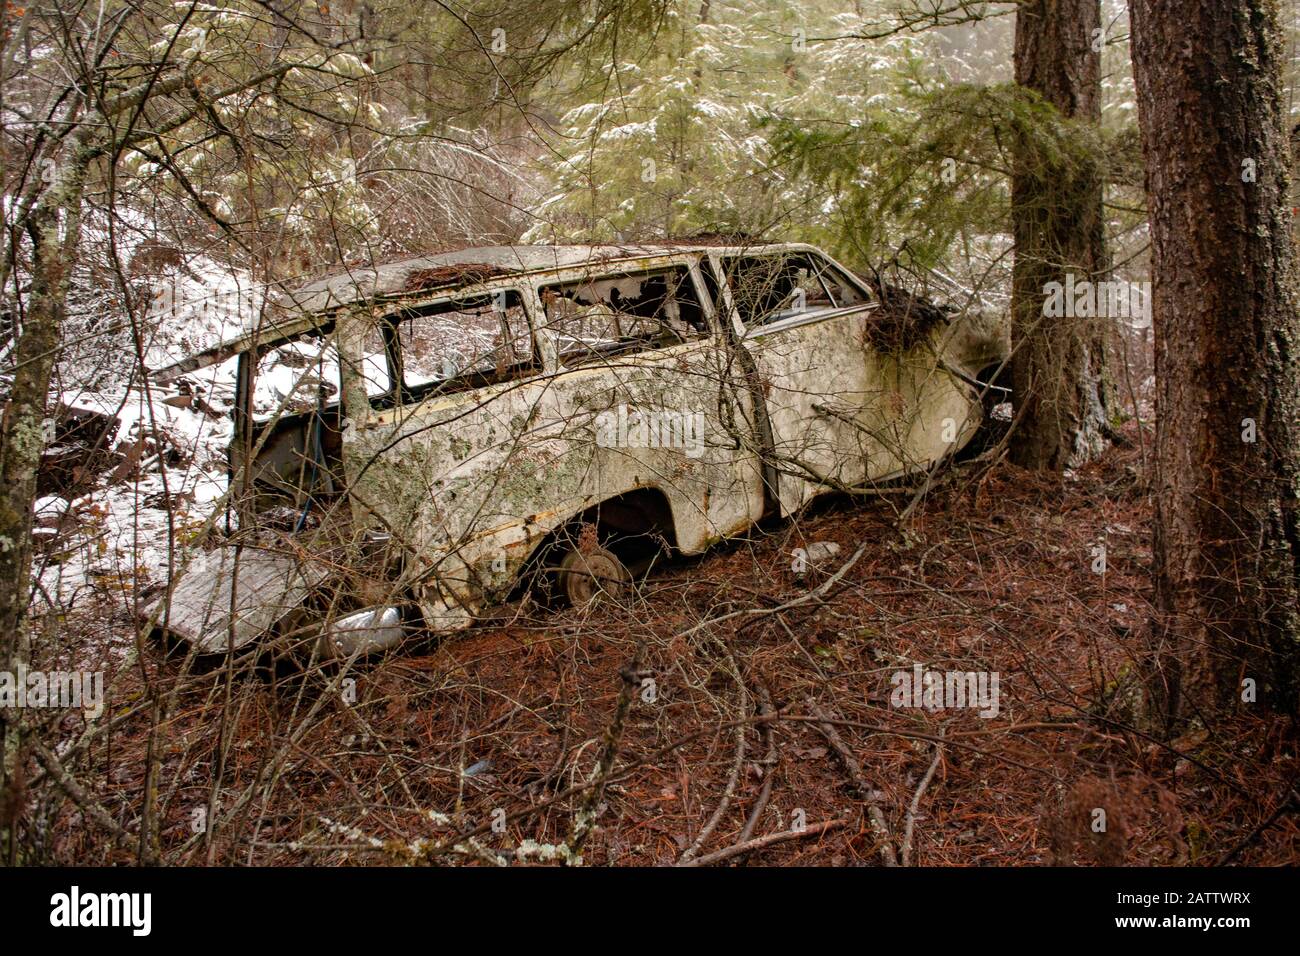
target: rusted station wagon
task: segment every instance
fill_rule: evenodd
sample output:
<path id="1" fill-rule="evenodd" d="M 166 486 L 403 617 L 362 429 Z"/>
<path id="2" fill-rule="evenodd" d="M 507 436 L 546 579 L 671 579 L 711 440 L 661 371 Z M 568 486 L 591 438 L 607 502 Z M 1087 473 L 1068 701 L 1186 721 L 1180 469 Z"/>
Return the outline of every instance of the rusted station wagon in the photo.
<path id="1" fill-rule="evenodd" d="M 205 653 L 241 647 L 266 635 L 309 637 L 326 657 L 390 648 L 412 631 L 453 632 L 527 585 L 576 604 L 622 587 L 657 554 L 696 554 L 770 515 L 790 515 L 825 490 L 869 489 L 928 467 L 965 446 L 981 424 L 981 375 L 1005 360 L 1008 345 L 998 323 L 981 316 L 948 315 L 905 347 L 886 347 L 873 332 L 881 313 L 869 286 L 829 256 L 808 245 L 514 246 L 475 248 L 339 274 L 287 294 L 257 330 L 154 374 L 162 382 L 237 358 L 236 419 L 230 457 L 235 520 L 226 541 L 183 574 L 150 611 L 157 625 Z"/>

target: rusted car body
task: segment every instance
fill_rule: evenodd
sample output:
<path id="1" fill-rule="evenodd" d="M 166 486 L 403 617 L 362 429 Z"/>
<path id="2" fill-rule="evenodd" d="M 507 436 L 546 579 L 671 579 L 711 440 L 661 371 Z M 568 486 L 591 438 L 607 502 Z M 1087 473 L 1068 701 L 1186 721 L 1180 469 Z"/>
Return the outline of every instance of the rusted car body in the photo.
<path id="1" fill-rule="evenodd" d="M 904 349 L 883 348 L 872 334 L 879 307 L 865 282 L 817 249 L 800 243 L 750 246 L 514 246 L 478 248 L 339 274 L 287 294 L 260 329 L 155 374 L 161 383 L 238 357 L 236 424 L 230 455 L 239 530 L 175 583 L 151 611 L 154 621 L 202 651 L 220 652 L 315 619 L 322 654 L 349 655 L 390 647 L 412 630 L 452 631 L 467 625 L 528 581 L 542 580 L 572 602 L 618 588 L 653 554 L 695 554 L 772 514 L 791 515 L 825 490 L 867 489 L 927 468 L 966 445 L 982 423 L 980 374 L 1004 361 L 1008 345 L 999 325 L 980 316 L 951 316 Z"/>

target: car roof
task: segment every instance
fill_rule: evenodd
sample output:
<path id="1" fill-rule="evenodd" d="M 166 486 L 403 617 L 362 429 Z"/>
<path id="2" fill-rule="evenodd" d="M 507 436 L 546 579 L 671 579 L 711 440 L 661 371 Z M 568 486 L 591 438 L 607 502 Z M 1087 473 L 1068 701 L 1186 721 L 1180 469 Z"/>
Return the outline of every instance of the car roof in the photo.
<path id="1" fill-rule="evenodd" d="M 434 254 L 343 269 L 295 288 L 285 289 L 274 296 L 282 314 L 278 319 L 263 315 L 263 326 L 152 372 L 160 384 L 179 375 L 226 359 L 255 345 L 298 334 L 318 323 L 314 318 L 351 305 L 385 299 L 422 296 L 501 278 L 579 268 L 588 264 L 696 254 L 711 250 L 724 250 L 731 254 L 756 251 L 814 250 L 803 243 L 775 243 L 731 237 L 702 237 L 698 239 L 641 244 L 500 245 L 468 247 Z"/>
<path id="2" fill-rule="evenodd" d="M 379 264 L 346 269 L 313 281 L 287 293 L 286 298 L 299 311 L 318 312 L 362 301 L 423 292 L 506 276 L 573 268 L 596 262 L 699 252 L 711 247 L 707 244 L 653 244 L 533 245 L 503 245 L 471 247 Z"/>

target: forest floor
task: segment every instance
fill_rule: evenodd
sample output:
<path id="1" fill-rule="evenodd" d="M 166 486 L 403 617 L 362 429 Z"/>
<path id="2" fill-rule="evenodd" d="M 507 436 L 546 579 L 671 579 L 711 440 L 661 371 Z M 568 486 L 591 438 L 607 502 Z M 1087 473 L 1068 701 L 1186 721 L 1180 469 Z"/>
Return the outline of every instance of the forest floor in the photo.
<path id="1" fill-rule="evenodd" d="M 146 778 L 149 713 L 141 672 L 168 692 L 156 749 L 160 850 L 166 862 L 357 864 L 547 859 L 547 847 L 564 843 L 581 810 L 621 696 L 631 701 L 584 855 L 586 864 L 665 865 L 693 856 L 722 865 L 882 865 L 885 844 L 917 865 L 1297 863 L 1300 821 L 1287 811 L 1300 767 L 1295 726 L 1248 706 L 1226 722 L 1163 744 L 1140 730 L 1138 680 L 1150 627 L 1150 502 L 1141 481 L 1143 449 L 1131 424 L 1128 443 L 1066 478 L 1045 479 L 1006 465 L 958 470 L 900 527 L 896 514 L 907 498 L 830 499 L 793 521 L 762 528 L 701 558 L 669 562 L 650 575 L 632 604 L 547 614 L 524 605 L 510 618 L 354 668 L 342 697 L 337 673 L 184 675 L 146 646 L 147 667 L 122 673 L 129 713 L 76 760 L 82 805 L 93 801 L 124 826 L 138 817 Z M 81 825 L 84 807 L 49 787 L 34 810 L 50 862 L 130 862 L 138 851 L 133 836 Z M 998 677 L 997 708 L 901 706 L 894 688 L 918 667 Z M 66 628 L 111 634 L 130 618 L 109 597 L 82 605 Z M 800 575 L 796 550 L 821 541 L 840 545 L 834 557 Z M 450 854 L 440 850 L 456 832 L 477 834 Z M 837 578 L 834 573 L 865 544 L 860 557 Z"/>

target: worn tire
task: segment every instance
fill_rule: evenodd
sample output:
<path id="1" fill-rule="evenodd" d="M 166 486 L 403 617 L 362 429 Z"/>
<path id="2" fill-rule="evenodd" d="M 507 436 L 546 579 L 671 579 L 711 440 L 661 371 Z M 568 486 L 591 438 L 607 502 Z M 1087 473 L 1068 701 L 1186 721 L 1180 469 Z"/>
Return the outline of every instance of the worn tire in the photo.
<path id="1" fill-rule="evenodd" d="M 626 592 L 632 580 L 631 573 L 618 556 L 603 546 L 595 545 L 584 550 L 575 548 L 566 552 L 558 565 L 557 578 L 558 590 L 571 606 L 578 607 L 588 606 L 603 597 L 611 597 L 616 599 Z"/>

